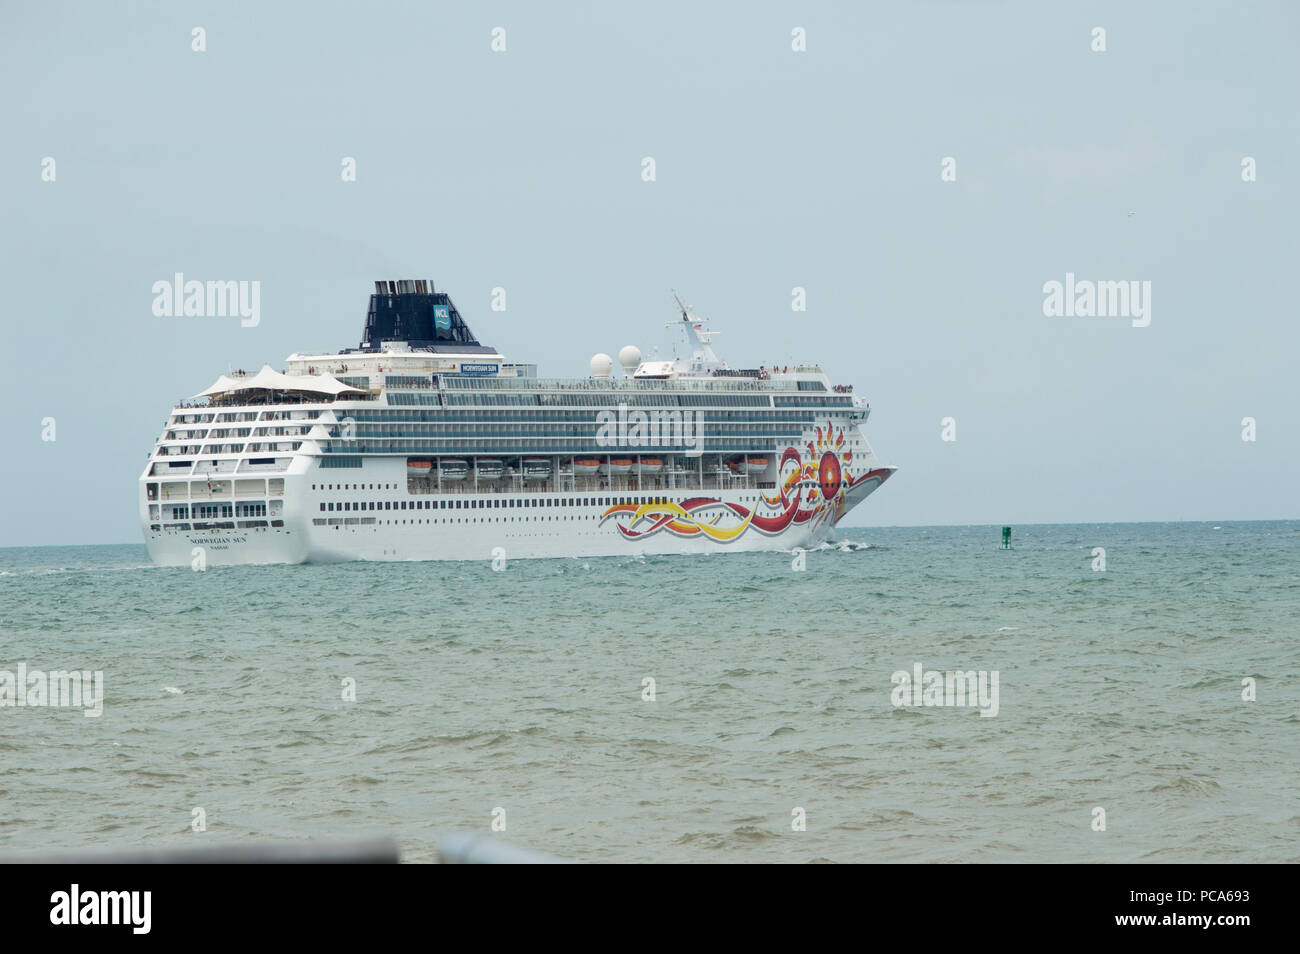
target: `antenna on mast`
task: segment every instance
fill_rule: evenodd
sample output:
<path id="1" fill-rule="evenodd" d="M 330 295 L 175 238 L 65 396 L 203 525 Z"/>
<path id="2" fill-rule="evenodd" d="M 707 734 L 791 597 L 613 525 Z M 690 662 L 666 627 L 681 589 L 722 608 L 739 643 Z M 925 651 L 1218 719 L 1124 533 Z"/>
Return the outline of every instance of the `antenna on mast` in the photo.
<path id="1" fill-rule="evenodd" d="M 711 346 L 712 339 L 720 332 L 706 330 L 704 320 L 693 312 L 673 288 L 672 293 L 675 302 L 681 313 L 681 321 L 670 321 L 664 326 L 670 328 L 675 327 L 684 335 L 688 349 L 692 352 L 690 369 L 694 373 L 702 370 L 709 371 L 718 368 L 726 369 L 727 365 L 716 356 Z M 674 345 L 674 356 L 677 353 Z"/>
<path id="2" fill-rule="evenodd" d="M 689 310 L 687 306 L 673 288 L 672 293 L 673 297 L 682 315 L 682 320 L 688 322 L 690 321 Z"/>

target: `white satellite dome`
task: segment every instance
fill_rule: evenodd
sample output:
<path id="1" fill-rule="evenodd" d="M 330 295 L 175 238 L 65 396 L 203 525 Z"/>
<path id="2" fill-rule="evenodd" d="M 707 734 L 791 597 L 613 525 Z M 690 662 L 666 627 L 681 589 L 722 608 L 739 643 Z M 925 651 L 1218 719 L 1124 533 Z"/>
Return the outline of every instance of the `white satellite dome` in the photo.
<path id="1" fill-rule="evenodd" d="M 608 355 L 604 353 L 597 353 L 590 359 L 590 369 L 593 376 L 603 378 L 609 377 L 613 367 L 613 359 Z"/>
<path id="2" fill-rule="evenodd" d="M 618 355 L 620 364 L 626 373 L 630 374 L 640 365 L 642 357 L 640 349 L 634 345 L 627 345 L 620 350 Z"/>

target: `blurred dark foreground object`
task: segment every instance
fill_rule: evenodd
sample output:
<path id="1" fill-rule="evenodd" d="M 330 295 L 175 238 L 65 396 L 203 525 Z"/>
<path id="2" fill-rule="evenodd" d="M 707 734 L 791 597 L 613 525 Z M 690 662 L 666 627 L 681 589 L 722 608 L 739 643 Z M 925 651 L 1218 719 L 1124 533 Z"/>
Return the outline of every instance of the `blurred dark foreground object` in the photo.
<path id="1" fill-rule="evenodd" d="M 46 852 L 0 852 L 0 864 L 396 864 L 400 862 L 400 849 L 394 839 L 380 838 L 368 840 L 263 844 L 254 843 L 150 849 L 128 849 L 54 850 Z M 561 859 L 515 846 L 492 837 L 470 833 L 458 833 L 446 837 L 439 846 L 438 859 L 442 864 L 565 864 Z"/>
<path id="2" fill-rule="evenodd" d="M 126 849 L 56 850 L 45 852 L 0 852 L 0 864 L 397 864 L 400 860 L 400 851 L 394 839 L 378 839 L 334 842 L 255 843 L 149 849 Z"/>

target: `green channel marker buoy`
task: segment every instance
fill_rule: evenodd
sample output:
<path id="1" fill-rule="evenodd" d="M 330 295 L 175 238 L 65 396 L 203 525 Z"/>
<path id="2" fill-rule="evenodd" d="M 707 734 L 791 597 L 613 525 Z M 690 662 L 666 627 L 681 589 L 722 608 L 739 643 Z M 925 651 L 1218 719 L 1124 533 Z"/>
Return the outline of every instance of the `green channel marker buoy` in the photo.
<path id="1" fill-rule="evenodd" d="M 1011 549 L 1011 527 L 1005 525 L 1002 529 L 1002 538 L 1001 549 Z"/>

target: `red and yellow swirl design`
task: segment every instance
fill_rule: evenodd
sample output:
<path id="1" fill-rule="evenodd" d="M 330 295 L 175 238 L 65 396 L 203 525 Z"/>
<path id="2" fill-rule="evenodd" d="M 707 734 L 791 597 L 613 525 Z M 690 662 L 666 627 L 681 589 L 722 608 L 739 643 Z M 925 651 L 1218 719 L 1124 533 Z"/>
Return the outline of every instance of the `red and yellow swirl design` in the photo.
<path id="1" fill-rule="evenodd" d="M 778 469 L 777 494 L 763 497 L 769 512 L 763 513 L 713 497 L 696 497 L 680 502 L 660 500 L 644 503 L 618 503 L 606 509 L 600 520 L 614 518 L 624 538 L 642 538 L 664 530 L 682 537 L 704 536 L 723 544 L 739 538 L 752 527 L 765 534 L 778 535 L 793 525 L 817 526 L 827 521 L 834 525 L 846 512 L 845 495 L 853 488 L 870 480 L 882 483 L 892 472 L 888 469 L 876 469 L 857 476 L 852 475 L 852 451 L 844 447 L 844 431 L 828 423 L 825 429 L 816 426 L 816 441 L 806 442 L 807 455 L 791 445 L 783 452 Z"/>

